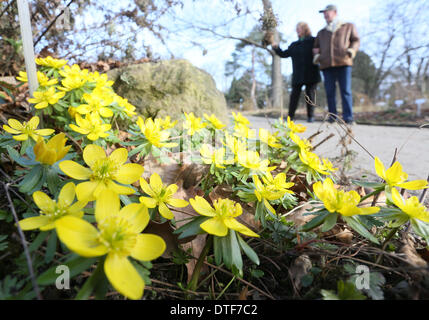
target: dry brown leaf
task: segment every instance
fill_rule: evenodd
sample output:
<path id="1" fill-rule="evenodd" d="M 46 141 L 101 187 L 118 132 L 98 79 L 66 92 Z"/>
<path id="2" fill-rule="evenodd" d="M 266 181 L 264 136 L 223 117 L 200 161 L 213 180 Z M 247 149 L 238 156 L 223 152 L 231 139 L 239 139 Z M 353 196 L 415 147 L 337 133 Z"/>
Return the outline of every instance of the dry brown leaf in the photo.
<path id="1" fill-rule="evenodd" d="M 312 267 L 312 263 L 308 255 L 304 254 L 296 258 L 291 266 L 288 270 L 290 277 L 295 289 L 298 290 L 301 288 L 301 280 L 303 276 L 307 275 L 309 271 Z"/>
<path id="2" fill-rule="evenodd" d="M 246 285 L 240 293 L 239 296 L 238 300 L 247 300 L 248 292 L 248 286 Z"/>
<path id="3" fill-rule="evenodd" d="M 305 202 L 301 202 L 297 205 L 303 205 L 301 208 L 291 213 L 286 216 L 286 220 L 294 222 L 294 224 L 298 227 L 299 227 L 305 224 L 309 221 L 313 219 L 315 217 L 312 215 L 308 215 L 304 216 L 303 214 L 308 213 L 307 209 L 311 209 L 312 207 L 311 203 Z"/>

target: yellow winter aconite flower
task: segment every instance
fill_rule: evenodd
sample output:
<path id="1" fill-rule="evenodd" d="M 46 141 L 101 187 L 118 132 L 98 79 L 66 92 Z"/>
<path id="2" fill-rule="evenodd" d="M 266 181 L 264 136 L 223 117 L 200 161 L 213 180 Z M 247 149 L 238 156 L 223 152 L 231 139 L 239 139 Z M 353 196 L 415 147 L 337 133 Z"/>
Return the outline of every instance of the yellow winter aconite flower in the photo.
<path id="1" fill-rule="evenodd" d="M 46 108 L 50 105 L 53 105 L 57 103 L 60 99 L 64 97 L 65 93 L 63 92 L 56 92 L 55 87 L 51 87 L 46 90 L 42 91 L 37 91 L 33 92 L 34 98 L 29 98 L 28 101 L 35 104 L 35 108 L 38 109 L 42 109 Z"/>
<path id="2" fill-rule="evenodd" d="M 226 132 L 225 135 L 225 141 L 224 145 L 226 145 L 232 152 L 235 156 L 235 160 L 236 162 L 238 158 L 238 154 L 241 152 L 245 152 L 247 149 L 246 144 L 241 140 L 230 135 Z"/>
<path id="3" fill-rule="evenodd" d="M 40 138 L 36 144 L 33 148 L 36 157 L 35 160 L 45 165 L 52 165 L 56 162 L 64 158 L 70 149 L 72 145 L 65 146 L 67 139 L 64 133 L 59 133 L 48 140 L 46 144 L 43 138 Z"/>
<path id="4" fill-rule="evenodd" d="M 262 179 L 269 189 L 277 191 L 282 191 L 286 193 L 292 193 L 294 192 L 288 189 L 295 185 L 294 184 L 293 182 L 287 182 L 286 179 L 286 174 L 282 172 L 282 173 L 277 174 L 273 179 L 272 174 L 268 172 L 265 176 L 262 177 Z"/>
<path id="5" fill-rule="evenodd" d="M 187 134 L 191 136 L 193 135 L 208 125 L 202 121 L 200 117 L 195 117 L 194 113 L 192 111 L 190 114 L 184 113 L 186 120 L 182 127 L 187 130 Z"/>
<path id="6" fill-rule="evenodd" d="M 39 124 L 40 120 L 38 116 L 34 116 L 27 122 L 20 123 L 17 119 L 9 119 L 8 122 L 9 125 L 3 125 L 3 129 L 7 132 L 13 134 L 13 139 L 19 141 L 23 141 L 27 140 L 31 137 L 35 141 L 37 141 L 39 137 L 51 135 L 55 131 L 52 129 L 37 129 Z"/>
<path id="7" fill-rule="evenodd" d="M 398 190 L 394 188 L 392 191 L 392 198 L 395 205 L 399 208 L 411 218 L 413 218 L 429 223 L 429 212 L 425 206 L 421 203 L 419 201 L 417 197 L 413 196 L 404 201 Z"/>
<path id="8" fill-rule="evenodd" d="M 52 79 L 50 80 L 43 72 L 37 71 L 37 78 L 39 85 L 40 86 L 44 87 L 46 86 L 50 86 L 58 83 L 58 80 L 56 79 Z M 22 71 L 19 72 L 19 77 L 15 78 L 18 80 L 24 82 L 28 82 L 28 77 L 26 72 Z"/>
<path id="9" fill-rule="evenodd" d="M 124 111 L 129 117 L 131 117 L 137 114 L 135 111 L 136 108 L 132 104 L 128 102 L 128 100 L 121 97 L 117 95 L 113 95 L 114 102 L 115 101 L 116 101 L 120 107 L 124 108 L 123 112 Z"/>
<path id="10" fill-rule="evenodd" d="M 270 211 L 275 214 L 275 210 L 268 201 L 277 200 L 283 197 L 286 192 L 291 193 L 291 191 L 286 189 L 282 188 L 277 189 L 277 187 L 271 184 L 265 185 L 261 182 L 258 176 L 254 175 L 252 177 L 255 188 L 254 193 L 257 198 L 259 202 L 263 202 L 266 208 Z"/>
<path id="11" fill-rule="evenodd" d="M 40 210 L 40 216 L 30 217 L 19 221 L 20 227 L 24 230 L 40 229 L 42 231 L 46 231 L 55 228 L 55 221 L 66 216 L 72 216 L 80 218 L 84 215 L 83 209 L 87 203 L 86 201 L 78 201 L 74 203 L 73 202 L 75 198 L 75 187 L 74 183 L 70 182 L 62 187 L 57 201 L 52 200 L 50 197 L 43 192 L 37 191 L 33 193 L 33 199 L 35 203 Z"/>
<path id="12" fill-rule="evenodd" d="M 206 114 L 204 114 L 205 119 L 210 122 L 211 126 L 216 129 L 220 130 L 226 127 L 226 125 L 221 122 L 215 115 L 216 114 L 212 114 L 209 116 Z"/>
<path id="13" fill-rule="evenodd" d="M 83 95 L 83 99 L 86 103 L 87 104 L 82 104 L 76 108 L 76 111 L 81 114 L 96 113 L 103 117 L 112 117 L 114 112 L 110 109 L 105 106 L 107 106 L 112 102 L 108 100 L 107 100 L 98 94 L 93 92 L 94 93 L 88 94 L 87 93 Z"/>
<path id="14" fill-rule="evenodd" d="M 159 118 L 155 119 L 155 124 L 159 126 L 163 129 L 166 130 L 172 128 L 176 125 L 178 121 L 176 120 L 172 122 L 171 121 L 171 117 L 169 116 L 167 116 L 163 119 Z"/>
<path id="15" fill-rule="evenodd" d="M 256 135 L 255 130 L 251 129 L 246 125 L 241 123 L 236 123 L 234 127 L 234 136 L 245 139 L 251 139 L 255 138 Z"/>
<path id="16" fill-rule="evenodd" d="M 53 58 L 50 56 L 49 56 L 45 58 L 36 58 L 35 60 L 36 64 L 43 66 L 52 68 L 56 69 L 60 69 L 61 68 L 67 64 L 67 60 L 61 59 L 57 59 Z"/>
<path id="17" fill-rule="evenodd" d="M 99 72 L 95 71 L 97 72 L 92 72 L 88 74 L 87 80 L 91 82 L 95 82 L 96 84 L 96 88 L 107 87 L 111 87 L 115 81 L 109 80 L 107 74 L 101 74 L 100 76 Z"/>
<path id="18" fill-rule="evenodd" d="M 85 220 L 70 216 L 64 217 L 56 221 L 55 225 L 59 239 L 72 251 L 84 257 L 106 256 L 104 263 L 104 271 L 109 281 L 118 292 L 131 299 L 141 299 L 145 284 L 139 273 L 130 261 L 129 257 L 142 261 L 148 261 L 153 260 L 161 256 L 165 250 L 166 244 L 162 238 L 153 234 L 141 233 L 146 227 L 150 219 L 147 209 L 136 203 L 130 204 L 120 209 L 119 197 L 110 191 L 103 191 L 96 203 L 95 212 L 95 219 L 97 223 L 97 228 Z"/>
<path id="19" fill-rule="evenodd" d="M 211 150 L 210 146 L 206 144 L 203 144 L 199 151 L 202 157 L 202 159 L 203 163 L 208 164 L 215 164 L 216 167 L 224 169 L 225 168 L 224 164 L 231 164 L 234 162 L 233 161 L 225 159 L 225 155 L 226 151 L 224 148 L 220 148 L 215 150 Z"/>
<path id="20" fill-rule="evenodd" d="M 402 170 L 402 165 L 397 161 L 389 168 L 386 171 L 383 164 L 379 158 L 375 156 L 375 168 L 376 172 L 381 178 L 385 180 L 389 187 L 394 187 L 394 186 L 410 190 L 416 190 L 423 189 L 428 187 L 428 182 L 425 180 L 417 180 L 406 182 L 408 178 L 408 174 Z"/>
<path id="21" fill-rule="evenodd" d="M 291 120 L 289 116 L 287 118 L 287 125 L 291 131 L 291 132 L 296 133 L 302 133 L 306 131 L 306 127 L 304 125 L 300 124 L 296 124 Z"/>
<path id="22" fill-rule="evenodd" d="M 330 160 L 329 160 L 325 158 L 323 160 L 323 165 L 327 171 L 333 172 L 338 170 L 338 168 L 334 168 L 333 165 Z"/>
<path id="23" fill-rule="evenodd" d="M 177 143 L 172 143 L 166 142 L 170 137 L 169 131 L 161 129 L 160 125 L 157 125 L 150 117 L 145 121 L 140 117 L 138 117 L 137 124 L 144 135 L 151 145 L 161 148 L 164 147 L 169 148 L 177 146 Z"/>
<path id="24" fill-rule="evenodd" d="M 166 186 L 164 186 L 160 177 L 157 173 L 153 173 L 150 178 L 150 184 L 147 183 L 145 179 L 141 178 L 140 181 L 140 185 L 142 189 L 149 197 L 143 196 L 139 198 L 140 202 L 151 208 L 158 206 L 159 212 L 164 218 L 169 219 L 173 219 L 174 215 L 171 211 L 166 205 L 167 204 L 174 207 L 186 207 L 188 204 L 188 202 L 182 199 L 176 199 L 171 197 L 177 192 L 178 188 L 177 184 L 173 184 Z"/>
<path id="25" fill-rule="evenodd" d="M 237 158 L 238 163 L 243 167 L 249 169 L 254 172 L 260 174 L 264 174 L 275 169 L 275 166 L 271 167 L 269 167 L 269 161 L 268 159 L 262 160 L 260 158 L 259 153 L 255 151 L 243 150 L 238 153 Z"/>
<path id="26" fill-rule="evenodd" d="M 345 192 L 334 187 L 333 181 L 330 178 L 326 178 L 323 183 L 320 181 L 316 182 L 313 186 L 314 193 L 324 204 L 325 208 L 331 213 L 336 212 L 341 214 L 345 216 L 362 215 L 367 215 L 376 213 L 381 209 L 377 207 L 367 207 L 361 208 L 357 207 L 360 201 L 360 197 L 358 193 L 353 190 Z"/>
<path id="27" fill-rule="evenodd" d="M 283 146 L 279 143 L 278 139 L 277 134 L 278 136 L 278 132 L 271 134 L 268 130 L 261 128 L 259 130 L 259 137 L 260 141 L 264 142 L 264 143 L 273 148 L 280 148 Z"/>
<path id="28" fill-rule="evenodd" d="M 70 128 L 74 131 L 86 135 L 89 140 L 94 141 L 98 140 L 100 138 L 104 138 L 110 135 L 106 132 L 111 129 L 111 124 L 104 124 L 98 114 L 96 113 L 87 114 L 85 118 L 82 118 L 80 114 L 76 113 L 75 116 L 76 124 L 70 124 Z"/>
<path id="29" fill-rule="evenodd" d="M 201 229 L 213 235 L 222 237 L 228 235 L 228 229 L 234 230 L 248 236 L 254 237 L 258 237 L 260 236 L 242 224 L 238 222 L 235 218 L 242 214 L 242 208 L 240 204 L 228 199 L 218 199 L 213 202 L 213 207 L 203 198 L 197 195 L 194 199 L 190 199 L 190 203 L 196 212 L 204 216 L 211 217 L 200 225 Z"/>
<path id="30" fill-rule="evenodd" d="M 77 185 L 76 190 L 78 200 L 86 200 L 91 201 L 97 199 L 102 192 L 107 189 L 115 192 L 118 194 L 133 194 L 135 191 L 131 188 L 117 184 L 115 181 L 122 184 L 131 184 L 139 180 L 144 170 L 142 165 L 130 163 L 125 164 L 128 156 L 128 151 L 124 148 L 119 148 L 115 150 L 107 157 L 103 147 L 92 144 L 85 147 L 83 154 L 83 158 L 89 169 L 73 161 L 68 160 L 62 161 L 59 165 L 60 169 L 68 176 L 78 180 L 90 180 Z"/>
<path id="31" fill-rule="evenodd" d="M 330 174 L 327 170 L 326 166 L 322 163 L 320 159 L 315 153 L 301 149 L 301 152 L 299 153 L 299 157 L 303 164 L 307 165 L 310 168 L 320 173 L 325 175 L 329 175 Z"/>
<path id="32" fill-rule="evenodd" d="M 306 150 L 308 151 L 312 149 L 312 146 L 310 142 L 306 139 L 302 139 L 297 135 L 291 131 L 290 130 L 289 136 L 292 141 L 298 146 L 300 150 Z"/>
<path id="33" fill-rule="evenodd" d="M 242 124 L 246 126 L 250 125 L 250 124 L 249 120 L 245 117 L 239 112 L 238 113 L 232 112 L 233 117 L 235 122 L 238 123 Z"/>

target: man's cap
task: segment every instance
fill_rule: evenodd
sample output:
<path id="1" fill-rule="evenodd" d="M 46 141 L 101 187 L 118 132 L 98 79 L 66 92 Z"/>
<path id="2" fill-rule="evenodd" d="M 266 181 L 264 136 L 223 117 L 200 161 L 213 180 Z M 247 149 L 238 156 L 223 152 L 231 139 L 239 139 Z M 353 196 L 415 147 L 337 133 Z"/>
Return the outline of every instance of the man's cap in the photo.
<path id="1" fill-rule="evenodd" d="M 327 5 L 325 9 L 321 10 L 319 10 L 319 13 L 322 13 L 326 11 L 337 11 L 337 7 L 335 5 L 329 4 L 331 5 Z"/>

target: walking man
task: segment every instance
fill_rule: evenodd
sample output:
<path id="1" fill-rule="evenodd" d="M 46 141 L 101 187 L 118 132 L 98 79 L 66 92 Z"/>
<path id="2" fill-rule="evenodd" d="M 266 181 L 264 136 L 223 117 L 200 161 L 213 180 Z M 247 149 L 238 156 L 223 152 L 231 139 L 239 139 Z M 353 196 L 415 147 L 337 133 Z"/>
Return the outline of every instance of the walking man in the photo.
<path id="1" fill-rule="evenodd" d="M 324 83 L 328 104 L 328 108 L 330 113 L 337 115 L 336 100 L 336 82 L 340 83 L 339 84 L 342 102 L 343 121 L 351 125 L 353 121 L 351 79 L 353 60 L 359 48 L 360 40 L 356 28 L 353 24 L 340 21 L 337 16 L 337 9 L 335 5 L 328 5 L 325 9 L 318 11 L 324 14 L 327 26 L 318 32 L 314 45 L 313 51 L 314 57 L 313 62 L 319 65 L 324 77 Z M 328 121 L 334 122 L 335 118 L 331 115 Z"/>

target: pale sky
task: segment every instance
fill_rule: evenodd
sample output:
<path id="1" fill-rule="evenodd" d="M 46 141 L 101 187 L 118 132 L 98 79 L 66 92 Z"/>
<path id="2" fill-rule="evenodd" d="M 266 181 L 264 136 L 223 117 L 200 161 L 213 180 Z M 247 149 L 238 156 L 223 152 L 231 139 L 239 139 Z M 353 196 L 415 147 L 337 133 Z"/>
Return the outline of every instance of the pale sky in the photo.
<path id="1" fill-rule="evenodd" d="M 322 0 L 306 0 L 296 1 L 272 0 L 273 10 L 279 19 L 278 29 L 284 36 L 286 43 L 281 43 L 281 47 L 286 47 L 297 39 L 295 27 L 300 20 L 308 23 L 314 35 L 325 26 L 323 15 L 317 11 L 332 3 L 338 6 L 339 19 L 355 23 L 362 38 L 361 47 L 364 51 L 366 44 L 365 34 L 371 17 L 371 10 L 376 4 L 377 0 L 362 0 L 358 1 L 340 0 L 329 2 Z M 225 79 L 224 70 L 225 63 L 229 60 L 237 42 L 233 40 L 208 39 L 198 37 L 195 32 L 188 31 L 182 33 L 180 38 L 171 38 L 167 45 L 177 58 L 185 58 L 198 67 L 204 69 L 213 76 L 220 90 L 226 90 L 229 86 L 230 79 Z M 217 24 L 235 17 L 235 10 L 224 0 L 200 1 L 185 0 L 184 10 L 177 10 L 176 13 L 184 19 L 195 21 L 199 26 Z M 223 34 L 229 34 L 238 37 L 245 37 L 258 21 L 262 7 L 262 0 L 240 1 L 247 4 L 255 12 L 247 17 L 235 21 L 228 30 L 224 30 Z M 292 67 L 291 59 L 282 59 L 282 72 L 286 75 L 291 73 Z M 207 50 L 207 54 L 203 55 L 203 50 L 192 45 L 192 40 L 202 43 Z M 164 49 L 158 47 L 161 56 L 167 57 L 169 53 Z M 181 26 L 180 20 L 172 23 Z"/>
<path id="2" fill-rule="evenodd" d="M 196 66 L 209 72 L 215 79 L 218 89 L 225 91 L 229 88 L 231 79 L 227 79 L 224 75 L 225 63 L 230 59 L 238 41 L 219 38 L 207 33 L 203 36 L 194 29 L 184 29 L 190 22 L 201 27 L 210 28 L 214 25 L 219 25 L 227 21 L 233 21 L 225 27 L 217 29 L 217 33 L 239 37 L 246 37 L 251 30 L 256 24 L 261 25 L 258 20 L 263 9 L 261 0 L 236 0 L 243 6 L 250 7 L 251 13 L 238 18 L 232 4 L 226 0 L 183 0 L 184 4 L 183 9 L 176 8 L 172 15 L 162 16 L 160 23 L 176 33 L 166 39 L 167 48 L 148 31 L 139 32 L 138 36 L 137 45 L 143 44 L 150 45 L 154 54 L 162 59 L 169 59 L 172 52 L 176 58 L 183 58 L 189 60 Z M 307 21 L 314 35 L 326 25 L 322 14 L 317 12 L 331 3 L 337 5 L 339 17 L 342 20 L 355 23 L 361 38 L 361 47 L 364 51 L 368 40 L 364 35 L 368 29 L 368 23 L 371 17 L 372 8 L 377 4 L 377 0 L 361 0 L 357 1 L 343 0 L 330 1 L 320 0 L 272 0 L 273 10 L 279 19 L 278 29 L 283 35 L 285 42 L 280 43 L 281 48 L 285 48 L 292 42 L 297 40 L 295 29 L 296 24 L 300 21 Z M 291 59 L 282 59 L 282 73 L 290 76 L 292 69 Z M 83 19 L 89 21 L 97 21 L 104 18 L 88 12 Z M 126 8 L 131 3 L 126 1 L 109 1 L 110 5 L 120 6 Z M 114 28 L 121 28 L 120 24 Z M 202 45 L 197 47 L 195 43 Z M 205 54 L 203 49 L 208 50 Z"/>

